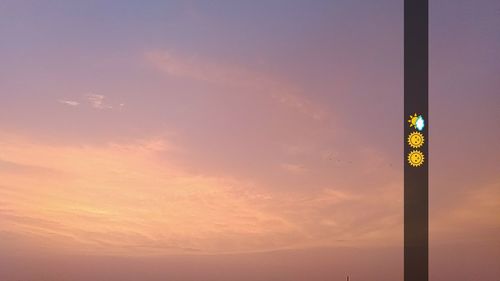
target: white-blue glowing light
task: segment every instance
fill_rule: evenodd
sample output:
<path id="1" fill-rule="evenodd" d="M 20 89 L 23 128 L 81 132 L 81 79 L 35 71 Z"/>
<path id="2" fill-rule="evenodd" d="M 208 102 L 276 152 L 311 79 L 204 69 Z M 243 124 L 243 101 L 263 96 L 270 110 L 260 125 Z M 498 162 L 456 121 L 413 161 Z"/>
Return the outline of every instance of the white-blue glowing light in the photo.
<path id="1" fill-rule="evenodd" d="M 420 115 L 417 120 L 415 124 L 416 129 L 420 131 L 422 131 L 423 130 L 425 126 L 425 122 L 422 116 Z"/>

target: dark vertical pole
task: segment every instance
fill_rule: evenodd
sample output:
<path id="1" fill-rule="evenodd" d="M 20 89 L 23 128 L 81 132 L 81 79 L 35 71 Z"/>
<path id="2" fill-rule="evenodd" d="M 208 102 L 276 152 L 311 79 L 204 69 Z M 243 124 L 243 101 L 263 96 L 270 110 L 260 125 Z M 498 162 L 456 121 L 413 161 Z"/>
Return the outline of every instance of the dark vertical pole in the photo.
<path id="1" fill-rule="evenodd" d="M 404 7 L 404 115 L 405 120 L 404 139 L 404 162 L 404 277 L 404 281 L 428 281 L 428 174 L 429 156 L 428 152 L 429 140 L 428 127 L 429 123 L 428 104 L 428 0 L 404 0 Z M 424 138 L 424 144 L 418 147 L 411 146 L 408 139 L 411 133 L 420 133 Z M 406 121 L 416 114 L 425 120 L 425 127 L 419 130 L 410 122 Z M 411 153 L 416 151 L 425 157 L 423 163 L 411 164 L 408 158 Z"/>

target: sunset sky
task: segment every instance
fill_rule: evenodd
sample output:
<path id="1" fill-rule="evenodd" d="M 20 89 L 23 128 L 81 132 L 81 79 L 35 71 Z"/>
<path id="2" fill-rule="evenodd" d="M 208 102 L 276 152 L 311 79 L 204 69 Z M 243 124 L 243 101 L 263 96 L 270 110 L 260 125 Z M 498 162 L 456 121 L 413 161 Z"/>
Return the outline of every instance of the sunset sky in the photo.
<path id="1" fill-rule="evenodd" d="M 45 280 L 244 281 L 305 281 L 344 280 L 347 273 L 354 280 L 402 281 L 403 177 L 403 1 L 388 0 L 276 1 L 0 1 L 0 280 L 30 281 Z M 465 1 L 430 1 L 430 267 L 432 280 L 496 280 L 500 274 L 500 78 L 500 2 L 493 0 Z"/>

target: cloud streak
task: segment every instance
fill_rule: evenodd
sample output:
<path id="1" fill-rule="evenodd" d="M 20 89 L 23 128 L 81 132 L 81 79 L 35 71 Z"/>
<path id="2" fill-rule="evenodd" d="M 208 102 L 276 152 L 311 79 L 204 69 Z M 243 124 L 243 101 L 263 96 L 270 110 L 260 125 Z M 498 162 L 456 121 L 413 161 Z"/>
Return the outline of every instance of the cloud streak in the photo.
<path id="1" fill-rule="evenodd" d="M 280 104 L 303 114 L 315 120 L 325 120 L 328 116 L 327 112 L 319 105 L 306 98 L 302 94 L 301 90 L 289 82 L 285 82 L 269 75 L 264 75 L 260 73 L 238 65 L 210 61 L 195 57 L 191 57 L 176 55 L 169 51 L 152 51 L 144 53 L 147 61 L 165 73 L 174 77 L 197 80 L 208 83 L 251 90 L 254 94 L 259 93 L 263 94 Z"/>
<path id="2" fill-rule="evenodd" d="M 93 108 L 101 110 L 106 109 L 111 109 L 114 107 L 110 105 L 105 103 L 105 101 L 106 97 L 103 95 L 92 93 L 90 93 L 86 95 L 86 98 L 89 103 Z"/>
<path id="3" fill-rule="evenodd" d="M 76 101 L 68 100 L 58 100 L 58 102 L 61 102 L 59 103 L 64 104 L 70 106 L 78 106 L 80 103 Z"/>
<path id="4" fill-rule="evenodd" d="M 83 96 L 82 101 L 79 101 L 62 99 L 56 100 L 60 103 L 68 106 L 75 107 L 76 107 L 82 104 L 82 102 L 86 103 L 91 107 L 98 110 L 110 110 L 116 108 L 121 109 L 126 105 L 123 103 L 121 103 L 117 106 L 116 107 L 106 102 L 106 97 L 105 95 L 97 94 L 91 92 Z"/>

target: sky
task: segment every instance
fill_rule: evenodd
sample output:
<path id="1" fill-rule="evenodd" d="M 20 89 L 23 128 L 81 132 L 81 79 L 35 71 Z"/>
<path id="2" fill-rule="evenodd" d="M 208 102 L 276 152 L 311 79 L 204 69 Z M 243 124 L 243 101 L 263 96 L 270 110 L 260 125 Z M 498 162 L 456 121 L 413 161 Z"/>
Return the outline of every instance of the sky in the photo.
<path id="1" fill-rule="evenodd" d="M 284 1 L 2 1 L 0 10 L 0 280 L 107 280 L 182 281 L 205 280 L 344 280 L 347 273 L 354 280 L 402 280 L 403 212 L 403 103 L 403 1 L 388 0 Z M 500 55 L 500 2 L 491 0 L 465 1 L 430 1 L 430 250 L 430 280 L 496 280 L 500 274 L 500 153 L 497 146 L 500 135 Z"/>

